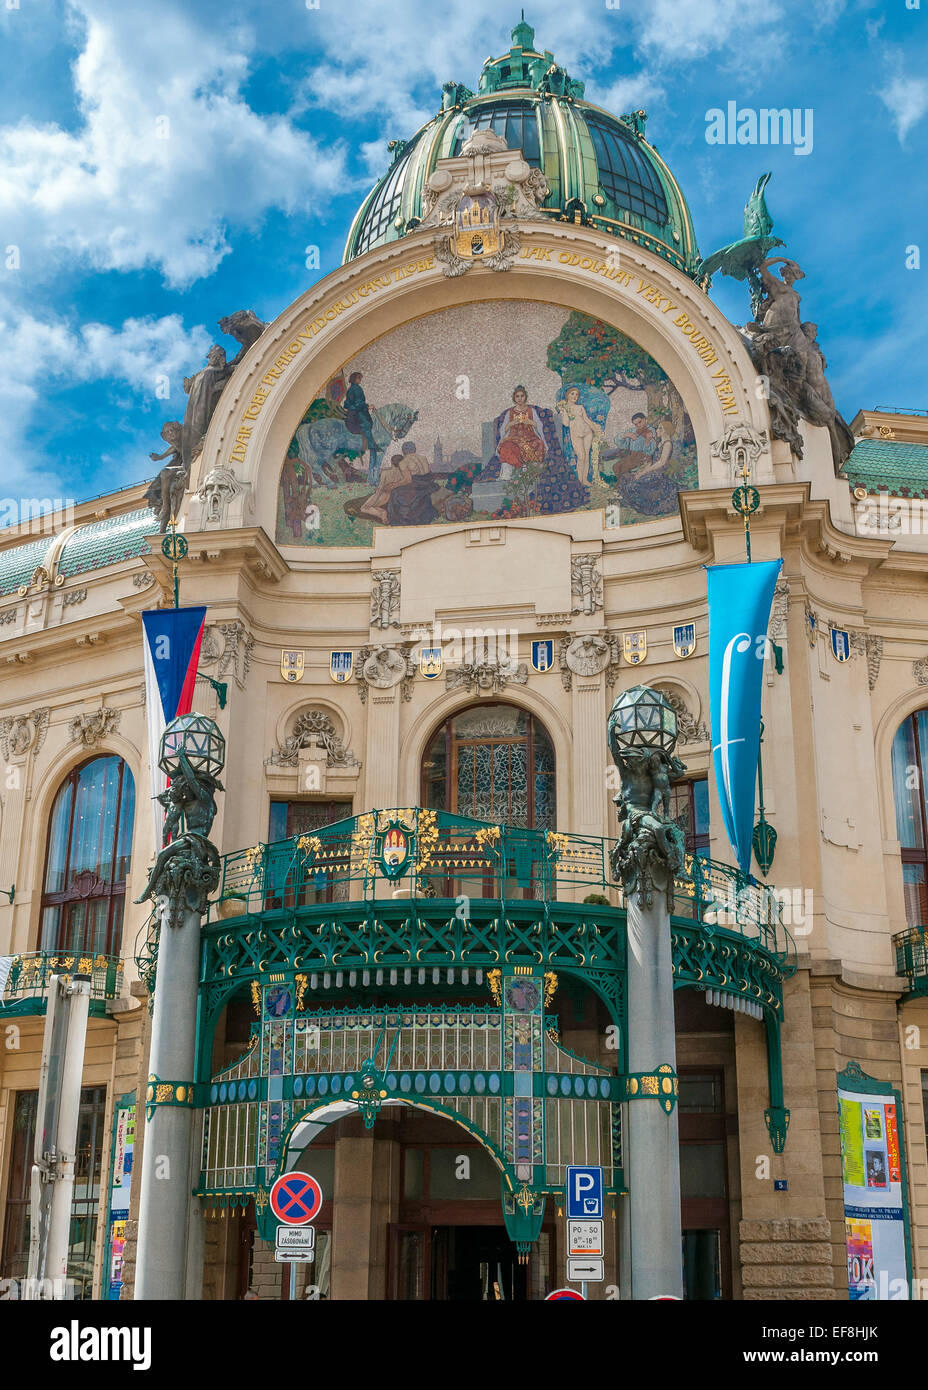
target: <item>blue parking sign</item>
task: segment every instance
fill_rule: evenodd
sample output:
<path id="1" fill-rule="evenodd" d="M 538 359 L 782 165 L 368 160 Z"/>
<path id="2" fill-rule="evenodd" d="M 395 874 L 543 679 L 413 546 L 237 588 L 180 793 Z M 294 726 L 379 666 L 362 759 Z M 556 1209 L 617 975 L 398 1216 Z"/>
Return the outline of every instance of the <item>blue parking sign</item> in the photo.
<path id="1" fill-rule="evenodd" d="M 567 1200 L 567 1214 L 569 1218 L 588 1218 L 603 1219 L 603 1167 L 590 1167 L 568 1166 L 566 1180 Z"/>

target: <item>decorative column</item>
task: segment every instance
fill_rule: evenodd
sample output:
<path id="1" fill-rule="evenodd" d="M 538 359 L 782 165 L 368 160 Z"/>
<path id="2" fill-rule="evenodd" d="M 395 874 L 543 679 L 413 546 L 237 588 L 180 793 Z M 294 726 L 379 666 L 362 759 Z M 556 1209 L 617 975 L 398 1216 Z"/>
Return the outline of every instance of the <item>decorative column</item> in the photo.
<path id="1" fill-rule="evenodd" d="M 139 902 L 152 899 L 160 923 L 141 1181 L 135 1299 L 184 1300 L 191 1183 L 195 1055 L 201 920 L 220 877 L 219 853 L 208 837 L 216 813 L 215 792 L 223 789 L 217 777 L 224 764 L 225 741 L 214 721 L 193 713 L 171 721 L 162 736 L 159 766 L 171 781 L 159 798 L 166 809 L 162 847 Z"/>
<path id="2" fill-rule="evenodd" d="M 627 1124 L 625 1140 L 626 1178 L 629 1186 L 631 1298 L 643 1301 L 661 1296 L 683 1297 L 682 1246 L 677 1087 L 670 922 L 674 878 L 685 865 L 682 834 L 670 815 L 670 781 L 686 770 L 673 753 L 677 735 L 676 714 L 660 693 L 638 685 L 616 698 L 608 722 L 609 747 L 621 777 L 621 792 L 614 798 L 622 836 L 612 852 L 612 870 L 625 889 L 628 944 L 628 999 Z"/>

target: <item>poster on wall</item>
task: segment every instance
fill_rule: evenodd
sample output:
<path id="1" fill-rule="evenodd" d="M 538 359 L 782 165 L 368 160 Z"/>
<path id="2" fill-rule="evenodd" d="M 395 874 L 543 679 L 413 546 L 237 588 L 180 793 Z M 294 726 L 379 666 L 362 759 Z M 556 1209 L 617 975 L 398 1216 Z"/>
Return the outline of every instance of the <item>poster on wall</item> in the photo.
<path id="1" fill-rule="evenodd" d="M 106 1298 L 117 1301 L 121 1295 L 126 1231 L 129 1218 L 136 1117 L 136 1106 L 130 1097 L 123 1097 L 115 1111 L 111 1160 L 110 1203 L 108 1237 L 108 1270 L 105 1280 Z"/>
<path id="2" fill-rule="evenodd" d="M 850 1300 L 905 1299 L 909 1297 L 905 1199 L 900 1122 L 897 1093 L 890 1087 L 868 1077 L 854 1064 L 838 1077 L 839 1118 L 849 1290 Z"/>

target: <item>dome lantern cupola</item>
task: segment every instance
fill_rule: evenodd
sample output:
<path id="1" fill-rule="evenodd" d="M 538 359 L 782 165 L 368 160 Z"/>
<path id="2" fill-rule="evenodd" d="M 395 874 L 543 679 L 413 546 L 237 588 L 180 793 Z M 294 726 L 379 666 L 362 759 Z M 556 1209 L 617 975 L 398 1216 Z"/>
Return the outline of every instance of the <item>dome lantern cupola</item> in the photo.
<path id="1" fill-rule="evenodd" d="M 584 99 L 584 84 L 571 77 L 548 50 L 534 48 L 535 35 L 523 16 L 512 30 L 510 51 L 484 62 L 476 93 L 452 80 L 443 85 L 441 110 L 409 140 L 391 141 L 392 164 L 362 204 L 349 231 L 344 258 L 346 262 L 375 247 L 400 238 L 417 228 L 421 220 L 424 188 L 439 160 L 458 157 L 465 142 L 479 130 L 492 130 L 543 174 L 550 191 L 540 211 L 553 220 L 579 221 L 602 232 L 644 246 L 695 279 L 700 258 L 687 202 L 676 180 L 644 134 L 646 115 L 642 110 L 619 117 Z"/>

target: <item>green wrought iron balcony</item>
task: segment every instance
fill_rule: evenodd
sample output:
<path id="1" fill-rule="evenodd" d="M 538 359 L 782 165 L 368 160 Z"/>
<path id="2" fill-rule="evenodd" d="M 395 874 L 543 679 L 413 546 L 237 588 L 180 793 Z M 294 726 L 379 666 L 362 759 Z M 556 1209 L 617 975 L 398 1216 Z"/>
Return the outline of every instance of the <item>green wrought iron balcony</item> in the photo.
<path id="1" fill-rule="evenodd" d="M 275 969 L 334 972 L 364 972 L 402 969 L 405 984 L 411 971 L 472 966 L 485 969 L 506 960 L 624 970 L 624 897 L 610 869 L 615 840 L 485 823 L 435 810 L 406 808 L 374 811 L 286 840 L 225 855 L 219 898 L 211 907 L 203 983 L 258 978 Z M 688 856 L 683 876 L 676 881 L 672 925 L 680 984 L 728 989 L 779 1010 L 779 982 L 795 969 L 795 947 L 783 924 L 776 891 L 731 867 L 699 856 Z M 146 946 L 146 970 L 151 970 L 152 946 Z"/>
<path id="2" fill-rule="evenodd" d="M 893 943 L 895 952 L 896 974 L 907 977 L 907 992 L 912 995 L 928 995 L 928 929 L 924 926 L 917 926 L 893 935 Z"/>
<path id="3" fill-rule="evenodd" d="M 117 998 L 121 994 L 123 975 L 123 961 L 115 956 L 39 951 L 17 955 L 14 959 L 5 988 L 0 996 L 0 1019 L 12 1016 L 41 1015 L 45 1013 L 50 979 L 55 974 L 67 977 L 75 973 L 90 976 L 90 1012 L 93 1017 L 105 1015 L 107 1001 Z"/>
<path id="4" fill-rule="evenodd" d="M 604 904 L 623 908 L 623 890 L 613 877 L 611 856 L 617 840 L 492 824 L 436 810 L 408 808 L 371 811 L 280 842 L 259 845 L 224 856 L 219 900 L 213 906 L 212 919 L 326 903 L 441 898 L 485 899 L 500 902 L 579 903 L 597 893 Z M 733 929 L 758 939 L 765 949 L 785 961 L 796 949 L 782 923 L 777 891 L 732 867 L 701 856 L 687 856 L 684 873 L 675 883 L 674 914 Z"/>

